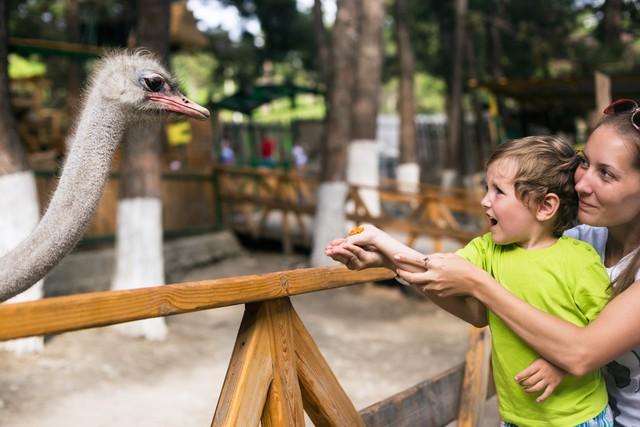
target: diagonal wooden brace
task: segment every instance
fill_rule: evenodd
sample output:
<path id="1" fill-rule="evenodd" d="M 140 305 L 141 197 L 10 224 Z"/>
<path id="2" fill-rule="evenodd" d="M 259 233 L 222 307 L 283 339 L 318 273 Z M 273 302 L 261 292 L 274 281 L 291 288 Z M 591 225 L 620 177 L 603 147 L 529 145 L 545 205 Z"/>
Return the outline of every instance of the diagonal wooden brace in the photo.
<path id="1" fill-rule="evenodd" d="M 316 426 L 364 426 L 363 420 L 342 388 L 291 304 L 288 297 L 248 305 L 243 318 L 213 421 L 211 426 L 257 426 L 261 422 L 264 427 L 289 426 L 304 426 L 304 409 Z"/>

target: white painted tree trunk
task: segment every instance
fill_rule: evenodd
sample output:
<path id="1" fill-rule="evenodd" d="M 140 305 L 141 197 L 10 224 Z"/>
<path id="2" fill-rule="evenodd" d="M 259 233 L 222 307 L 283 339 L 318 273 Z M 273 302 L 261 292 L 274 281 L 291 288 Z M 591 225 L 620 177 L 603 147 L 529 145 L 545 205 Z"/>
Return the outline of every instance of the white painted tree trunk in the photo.
<path id="1" fill-rule="evenodd" d="M 403 192 L 412 193 L 416 193 L 419 191 L 420 169 L 418 163 L 404 163 L 398 165 L 396 171 L 396 175 L 398 183 L 399 190 Z"/>
<path id="2" fill-rule="evenodd" d="M 165 284 L 162 244 L 162 209 L 161 200 L 157 198 L 131 198 L 120 200 L 118 204 L 118 219 L 116 249 L 116 264 L 111 290 L 117 290 L 161 285 Z M 115 328 L 125 335 L 142 337 L 152 340 L 162 340 L 166 338 L 167 330 L 164 318 L 160 317 L 116 325 Z"/>
<path id="3" fill-rule="evenodd" d="M 0 256 L 7 253 L 28 237 L 39 222 L 40 212 L 36 186 L 35 177 L 32 171 L 24 171 L 19 173 L 0 175 Z M 29 337 L 0 343 L 0 348 L 19 354 L 36 353 L 43 350 L 43 337 Z M 40 299 L 43 295 L 43 288 L 44 278 L 26 291 L 10 299 L 6 303 L 27 301 Z"/>
<path id="4" fill-rule="evenodd" d="M 347 155 L 347 182 L 350 184 L 362 185 L 370 187 L 379 187 L 379 164 L 378 145 L 376 140 L 354 140 L 349 145 Z M 359 194 L 372 217 L 376 217 L 380 216 L 381 210 L 379 192 L 375 189 L 360 189 Z M 354 207 L 351 202 L 347 207 L 347 212 L 353 212 Z"/>
<path id="5" fill-rule="evenodd" d="M 348 185 L 344 182 L 325 182 L 319 185 L 317 193 L 317 207 L 314 222 L 312 249 L 311 258 L 311 265 L 316 267 L 323 266 L 335 265 L 335 262 L 324 254 L 324 250 L 328 243 L 337 238 L 344 237 L 346 233 L 345 220 L 345 201 L 348 189 Z"/>

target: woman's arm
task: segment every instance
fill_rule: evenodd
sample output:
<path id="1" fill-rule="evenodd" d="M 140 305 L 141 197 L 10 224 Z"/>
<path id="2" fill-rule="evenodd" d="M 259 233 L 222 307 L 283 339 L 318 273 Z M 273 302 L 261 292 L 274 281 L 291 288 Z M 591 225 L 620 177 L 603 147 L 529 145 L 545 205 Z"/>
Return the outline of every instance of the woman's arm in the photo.
<path id="1" fill-rule="evenodd" d="M 490 286 L 480 286 L 474 295 L 486 304 L 488 308 L 501 317 L 514 332 L 535 349 L 544 357 L 572 374 L 580 376 L 592 370 L 603 366 L 618 356 L 640 344 L 640 283 L 634 284 L 624 292 L 607 304 L 598 317 L 585 327 L 579 327 L 535 308 L 517 298 L 496 283 Z"/>
<path id="2" fill-rule="evenodd" d="M 422 287 L 441 296 L 466 294 L 472 295 L 498 316 L 521 338 L 546 359 L 574 375 L 582 375 L 609 362 L 618 356 L 640 344 L 640 282 L 637 282 L 607 304 L 598 317 L 585 327 L 580 327 L 542 311 L 519 299 L 505 289 L 487 273 L 459 257 L 449 254 L 436 254 L 429 257 L 427 277 L 422 277 Z M 416 264 L 422 261 L 414 258 L 412 262 Z M 410 261 L 404 258 L 405 263 Z"/>

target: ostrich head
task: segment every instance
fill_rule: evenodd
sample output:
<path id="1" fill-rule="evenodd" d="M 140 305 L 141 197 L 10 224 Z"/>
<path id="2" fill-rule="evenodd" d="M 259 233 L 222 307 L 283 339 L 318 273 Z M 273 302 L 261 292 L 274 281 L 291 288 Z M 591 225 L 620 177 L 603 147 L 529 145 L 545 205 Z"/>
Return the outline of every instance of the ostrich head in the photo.
<path id="1" fill-rule="evenodd" d="M 179 90 L 176 82 L 154 56 L 145 50 L 137 50 L 132 53 L 122 52 L 109 55 L 98 62 L 91 85 L 104 100 L 110 101 L 132 114 L 131 118 L 137 120 L 146 116 L 151 119 L 157 119 L 158 114 L 171 112 L 199 119 L 205 119 L 209 117 L 209 111 L 184 96 Z"/>

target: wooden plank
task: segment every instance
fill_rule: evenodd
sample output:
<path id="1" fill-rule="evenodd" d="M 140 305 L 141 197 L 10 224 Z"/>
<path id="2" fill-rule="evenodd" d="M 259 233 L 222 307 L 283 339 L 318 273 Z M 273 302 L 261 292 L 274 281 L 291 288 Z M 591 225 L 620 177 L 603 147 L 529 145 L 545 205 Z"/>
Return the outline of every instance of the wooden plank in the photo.
<path id="1" fill-rule="evenodd" d="M 291 233 L 289 226 L 289 215 L 290 211 L 282 211 L 282 249 L 285 254 L 289 255 L 293 253 L 293 246 L 291 237 L 290 233 Z"/>
<path id="2" fill-rule="evenodd" d="M 354 213 L 359 216 L 372 216 L 370 213 L 366 204 L 362 198 L 360 191 L 356 185 L 350 184 L 350 188 L 348 193 L 347 202 L 350 200 L 354 203 Z"/>
<path id="3" fill-rule="evenodd" d="M 299 213 L 295 212 L 294 211 L 294 216 L 298 225 L 299 232 L 301 236 L 302 241 L 305 242 L 308 240 L 308 236 L 307 229 L 302 217 Z"/>
<path id="4" fill-rule="evenodd" d="M 233 426 L 258 426 L 267 396 L 267 392 L 273 376 L 273 365 L 270 344 L 269 323 L 261 302 L 247 307 L 240 327 L 225 379 L 211 425 L 212 427 Z"/>
<path id="5" fill-rule="evenodd" d="M 227 202 L 244 203 L 249 204 L 254 206 L 258 205 L 262 207 L 266 207 L 274 209 L 283 209 L 292 210 L 308 214 L 315 214 L 315 200 L 313 204 L 301 206 L 297 203 L 288 202 L 278 199 L 244 195 L 230 194 L 228 195 L 223 195 L 222 199 Z"/>
<path id="6" fill-rule="evenodd" d="M 407 427 L 411 426 L 432 427 L 441 427 L 454 420 L 457 414 L 459 396 L 463 378 L 464 365 L 460 364 L 426 381 L 420 383 L 406 390 L 368 407 L 360 411 L 367 427 L 381 427 L 386 426 Z"/>
<path id="7" fill-rule="evenodd" d="M 260 237 L 264 234 L 264 231 L 266 226 L 266 222 L 270 213 L 271 213 L 273 209 L 268 207 L 264 207 L 257 226 L 255 228 L 255 233 L 253 233 L 253 238 L 256 239 Z"/>
<path id="8" fill-rule="evenodd" d="M 443 242 L 441 237 L 434 237 L 433 240 L 433 251 L 437 253 L 439 252 L 443 252 L 444 246 L 443 247 Z"/>
<path id="9" fill-rule="evenodd" d="M 125 322 L 135 320 L 203 310 L 231 305 L 261 301 L 368 282 L 393 278 L 395 273 L 382 268 L 359 271 L 351 271 L 343 267 L 302 269 L 258 275 L 243 276 L 118 291 L 98 292 L 51 298 L 21 303 L 0 303 L 0 340 L 57 333 Z"/>
<path id="10" fill-rule="evenodd" d="M 269 322 L 269 327 L 274 377 L 270 387 L 262 418 L 262 427 L 293 426 L 304 426 L 304 413 L 301 392 L 296 371 L 296 361 L 292 320 L 291 315 L 293 308 L 288 297 L 265 302 L 264 304 Z"/>
<path id="11" fill-rule="evenodd" d="M 491 342 L 490 332 L 488 327 L 482 328 L 476 328 L 471 326 L 469 329 L 469 346 L 466 355 L 464 377 L 460 400 L 460 407 L 458 415 L 458 427 L 475 427 L 479 425 L 484 415 L 484 404 L 486 400 L 486 395 L 490 374 Z"/>
<path id="12" fill-rule="evenodd" d="M 92 45 L 83 44 L 59 41 L 54 41 L 38 39 L 11 37 L 9 37 L 9 45 L 14 46 L 32 47 L 46 50 L 72 52 L 79 54 L 92 55 L 98 57 L 104 56 L 108 49 Z"/>
<path id="13" fill-rule="evenodd" d="M 440 374 L 433 377 L 395 395 L 391 396 L 360 411 L 367 427 L 386 427 L 390 426 L 399 427 L 442 427 L 456 419 L 458 412 L 460 394 L 463 380 L 464 364 L 461 363 Z M 491 381 L 488 387 L 487 397 L 492 397 L 496 392 Z"/>
<path id="14" fill-rule="evenodd" d="M 255 210 L 255 205 L 250 203 L 244 203 L 240 205 L 240 212 L 243 219 L 243 222 L 246 226 L 251 232 L 251 234 L 255 236 L 259 232 L 257 226 L 253 221 L 253 213 Z"/>
<path id="15" fill-rule="evenodd" d="M 292 232 L 289 226 L 289 218 L 292 217 L 297 221 L 299 231 L 302 236 L 302 241 L 307 241 L 307 232 L 301 217 L 296 208 L 292 210 L 286 210 L 282 212 L 283 219 L 282 224 L 282 246 L 284 250 L 284 253 L 289 254 L 293 253 L 293 245 Z M 293 181 L 287 181 L 285 186 L 283 188 L 282 199 L 287 203 L 295 205 L 299 205 L 298 193 L 294 184 Z"/>
<path id="16" fill-rule="evenodd" d="M 310 335 L 297 315 L 293 311 L 292 316 L 294 328 L 294 337 L 297 360 L 297 371 L 301 389 L 304 408 L 316 427 L 353 427 L 364 426 L 363 420 L 342 388 Z"/>

